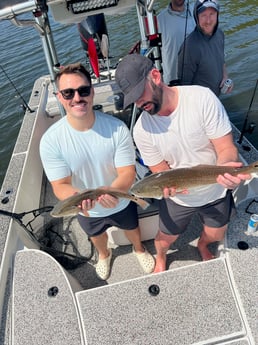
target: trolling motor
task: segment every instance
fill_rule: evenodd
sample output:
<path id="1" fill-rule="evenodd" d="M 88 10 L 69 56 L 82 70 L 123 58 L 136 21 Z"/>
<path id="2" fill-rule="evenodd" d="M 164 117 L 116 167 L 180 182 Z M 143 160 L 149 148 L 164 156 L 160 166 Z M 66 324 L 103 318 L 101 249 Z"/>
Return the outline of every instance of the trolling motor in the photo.
<path id="1" fill-rule="evenodd" d="M 83 21 L 78 24 L 78 29 L 82 45 L 88 59 L 93 72 L 98 80 L 100 80 L 100 63 L 104 61 L 104 67 L 102 63 L 102 69 L 105 68 L 109 71 L 109 42 L 107 29 L 104 14 L 98 14 L 86 17 Z M 110 73 L 108 73 L 109 79 L 110 77 Z"/>

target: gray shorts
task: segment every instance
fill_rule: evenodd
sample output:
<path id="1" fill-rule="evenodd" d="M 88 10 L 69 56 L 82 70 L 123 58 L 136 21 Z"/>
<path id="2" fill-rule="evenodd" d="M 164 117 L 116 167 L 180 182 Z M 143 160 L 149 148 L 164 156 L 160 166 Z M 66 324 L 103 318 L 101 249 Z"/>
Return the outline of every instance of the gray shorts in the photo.
<path id="1" fill-rule="evenodd" d="M 83 230 L 86 232 L 89 237 L 97 236 L 105 232 L 108 228 L 112 226 L 116 226 L 122 229 L 127 230 L 133 230 L 138 227 L 138 218 L 137 207 L 136 203 L 131 201 L 126 208 L 121 211 L 106 217 L 86 217 L 78 214 L 78 221 Z"/>
<path id="2" fill-rule="evenodd" d="M 198 207 L 188 207 L 179 205 L 174 202 L 170 199 L 161 199 L 159 202 L 159 226 L 162 233 L 177 235 L 183 233 L 186 229 L 191 219 L 194 214 L 199 214 L 202 224 L 206 225 L 210 227 L 219 228 L 225 225 L 229 222 L 232 212 L 235 211 L 234 201 L 232 196 L 232 192 L 228 190 L 226 196 L 211 203 Z"/>

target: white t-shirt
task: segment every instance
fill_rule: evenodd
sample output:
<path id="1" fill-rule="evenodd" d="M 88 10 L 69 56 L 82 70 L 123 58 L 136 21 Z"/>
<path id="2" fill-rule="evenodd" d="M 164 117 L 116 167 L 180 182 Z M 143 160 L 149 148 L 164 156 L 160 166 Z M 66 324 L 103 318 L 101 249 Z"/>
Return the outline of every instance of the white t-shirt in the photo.
<path id="1" fill-rule="evenodd" d="M 215 94 L 208 89 L 200 86 L 178 86 L 178 105 L 174 112 L 167 116 L 150 115 L 144 111 L 139 118 L 134 128 L 134 140 L 141 154 L 143 160 L 146 165 L 151 166 L 159 164 L 163 159 L 167 162 L 171 169 L 186 167 L 190 167 L 201 164 L 209 164 L 216 165 L 216 153 L 209 139 L 219 138 L 231 132 L 231 125 L 225 109 Z M 200 206 L 218 199 L 224 196 L 226 191 L 221 185 L 215 184 L 201 187 L 194 191 L 191 190 L 189 194 L 179 194 L 172 198 L 176 203 L 187 206 Z"/>
<path id="2" fill-rule="evenodd" d="M 135 164 L 135 152 L 131 136 L 128 129 L 124 123 L 118 119 L 110 115 L 95 111 L 95 121 L 92 128 L 84 132 L 76 130 L 69 125 L 66 117 L 63 118 L 49 128 L 43 136 L 40 143 L 40 152 L 41 158 L 46 175 L 51 182 L 68 176 L 72 176 L 72 185 L 80 190 L 96 188 L 103 186 L 109 186 L 117 176 L 116 168 Z M 98 204 L 89 212 L 91 217 L 102 217 L 119 212 L 127 206 L 129 201 L 125 199 L 121 199 L 116 208 L 104 208 Z"/>

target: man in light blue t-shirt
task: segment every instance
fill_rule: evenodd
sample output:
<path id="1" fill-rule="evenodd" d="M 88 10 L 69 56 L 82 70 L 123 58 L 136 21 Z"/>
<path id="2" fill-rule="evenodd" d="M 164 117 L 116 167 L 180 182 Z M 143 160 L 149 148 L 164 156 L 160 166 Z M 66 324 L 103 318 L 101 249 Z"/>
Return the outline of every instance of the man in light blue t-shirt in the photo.
<path id="1" fill-rule="evenodd" d="M 162 48 L 161 49 L 162 56 L 163 78 L 165 83 L 168 84 L 172 83 L 173 84 L 177 81 L 178 77 L 177 68 L 178 70 L 178 54 L 180 47 L 184 41 L 187 35 L 192 32 L 195 27 L 195 22 L 189 5 L 189 1 L 185 2 L 185 0 L 171 0 L 167 7 L 160 12 L 157 17 L 158 21 L 158 32 L 161 33 Z"/>
<path id="2" fill-rule="evenodd" d="M 112 188 L 127 192 L 135 181 L 135 154 L 131 136 L 128 129 L 124 123 L 116 118 L 98 111 L 93 111 L 93 101 L 94 93 L 89 72 L 80 64 L 73 64 L 62 68 L 56 76 L 56 81 L 58 89 L 58 98 L 66 111 L 66 116 L 50 127 L 42 137 L 40 145 L 40 154 L 45 172 L 52 186 L 54 193 L 58 199 L 63 200 L 82 190 L 101 187 Z M 112 252 L 107 245 L 108 239 L 106 231 L 109 226 L 117 226 L 124 229 L 126 236 L 133 245 L 133 251 L 145 272 L 150 273 L 154 270 L 155 260 L 142 245 L 140 238 L 140 234 L 136 204 L 125 199 L 117 199 L 108 194 L 104 194 L 94 201 L 84 200 L 81 205 L 81 211 L 78 217 L 79 223 L 91 239 L 99 255 L 99 259 L 95 269 L 99 279 L 106 280 L 110 273 L 110 265 Z"/>

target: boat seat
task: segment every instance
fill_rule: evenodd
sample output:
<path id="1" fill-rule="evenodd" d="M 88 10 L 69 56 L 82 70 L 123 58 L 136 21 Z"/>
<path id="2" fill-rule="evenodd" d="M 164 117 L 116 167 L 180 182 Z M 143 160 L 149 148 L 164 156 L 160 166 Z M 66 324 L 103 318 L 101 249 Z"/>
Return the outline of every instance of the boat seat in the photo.
<path id="1" fill-rule="evenodd" d="M 152 205 L 146 210 L 144 210 L 148 213 L 141 212 L 140 208 L 138 211 L 139 215 L 139 225 L 141 233 L 141 239 L 142 241 L 146 241 L 151 240 L 155 238 L 159 228 L 159 219 L 157 216 L 158 210 L 155 203 L 152 207 Z M 113 226 L 109 228 L 108 227 L 107 231 L 109 243 L 115 245 L 127 245 L 131 244 L 127 238 L 124 233 L 119 227 Z"/>
<path id="2" fill-rule="evenodd" d="M 118 344 L 129 345 L 150 344 L 154 345 L 211 344 L 230 344 L 245 345 L 249 344 L 245 337 L 246 333 L 235 297 L 233 293 L 227 270 L 225 259 L 220 258 L 164 272 L 159 274 L 149 275 L 115 284 L 78 292 L 76 295 L 87 345 L 94 345 L 98 344 L 105 345 Z"/>
<path id="3" fill-rule="evenodd" d="M 74 295 L 74 291 L 78 291 L 80 287 L 62 268 L 51 256 L 41 250 L 29 250 L 17 251 L 14 264 L 13 303 L 12 309 L 13 331 L 13 345 L 37 344 L 38 345 L 61 345 L 84 344 L 80 326 L 78 316 Z"/>

